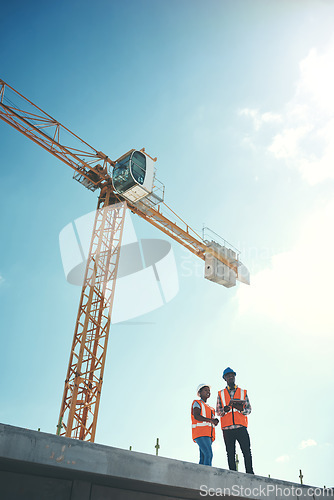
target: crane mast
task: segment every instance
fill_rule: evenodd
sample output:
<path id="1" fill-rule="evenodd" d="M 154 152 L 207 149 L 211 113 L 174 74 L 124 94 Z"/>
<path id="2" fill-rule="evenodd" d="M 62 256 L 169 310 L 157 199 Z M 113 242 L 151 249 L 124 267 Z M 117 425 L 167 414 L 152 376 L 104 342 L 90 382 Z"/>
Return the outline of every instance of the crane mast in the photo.
<path id="1" fill-rule="evenodd" d="M 218 247 L 207 242 L 194 231 L 162 201 L 157 207 L 142 200 L 135 203 L 128 200 L 115 191 L 109 171 L 118 164 L 100 151 L 95 149 L 38 107 L 13 88 L 0 79 L 0 118 L 63 162 L 74 170 L 74 178 L 88 189 L 93 191 L 100 189 L 96 214 L 77 317 L 57 429 L 57 434 L 94 442 L 103 378 L 112 310 L 125 216 L 127 208 L 166 234 L 203 260 L 209 255 L 232 270 L 240 281 L 248 283 L 248 278 L 243 278 L 241 270 L 243 266 L 236 255 L 232 257 L 220 251 Z M 171 215 L 167 217 L 161 207 Z"/>
<path id="2" fill-rule="evenodd" d="M 106 196 L 103 207 L 99 208 L 96 212 L 88 259 L 82 289 L 70 357 L 57 429 L 57 434 L 94 442 L 102 386 L 110 324 L 111 313 L 115 291 L 116 280 L 126 209 L 126 202 L 109 205 L 110 190 Z"/>

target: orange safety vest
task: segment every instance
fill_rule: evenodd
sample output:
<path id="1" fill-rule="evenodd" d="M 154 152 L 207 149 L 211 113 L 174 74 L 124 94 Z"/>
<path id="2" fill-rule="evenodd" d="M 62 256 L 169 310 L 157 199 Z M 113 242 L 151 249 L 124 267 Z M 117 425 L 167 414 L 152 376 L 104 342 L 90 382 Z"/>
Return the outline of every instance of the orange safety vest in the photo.
<path id="1" fill-rule="evenodd" d="M 223 429 L 232 425 L 241 425 L 247 428 L 248 424 L 248 418 L 235 408 L 232 407 L 230 411 L 221 417 L 221 428 Z M 225 389 L 218 392 L 221 401 L 222 407 L 228 406 L 231 399 L 230 395 L 226 387 Z M 245 400 L 247 392 L 246 390 L 241 389 L 237 386 L 233 399 Z"/>
<path id="2" fill-rule="evenodd" d="M 191 407 L 192 434 L 192 439 L 194 440 L 198 438 L 198 437 L 207 436 L 211 437 L 211 440 L 214 441 L 215 439 L 215 426 L 211 422 L 203 421 L 196 420 L 193 415 L 193 405 L 195 401 L 199 402 L 201 409 L 201 416 L 208 418 L 213 418 L 215 414 L 215 410 L 204 402 L 205 401 L 199 400 L 194 400 Z"/>

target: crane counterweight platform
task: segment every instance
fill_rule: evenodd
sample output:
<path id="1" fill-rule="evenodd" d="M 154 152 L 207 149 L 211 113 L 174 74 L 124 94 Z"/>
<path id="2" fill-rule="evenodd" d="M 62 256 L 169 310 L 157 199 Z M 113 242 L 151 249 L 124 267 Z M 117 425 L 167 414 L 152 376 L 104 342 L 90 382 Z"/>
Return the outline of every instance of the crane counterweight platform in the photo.
<path id="1" fill-rule="evenodd" d="M 132 149 L 115 160 L 94 148 L 0 79 L 0 118 L 73 169 L 74 179 L 91 191 L 99 190 L 97 209 L 75 329 L 56 434 L 94 442 L 101 393 L 113 302 L 126 208 L 157 228 L 204 261 L 204 278 L 229 288 L 235 286 L 237 280 L 249 285 L 249 272 L 239 259 L 240 252 L 217 235 L 209 238 L 200 236 L 164 202 L 165 187 L 156 177 L 156 159 L 147 154 L 144 148 L 140 150 Z"/>

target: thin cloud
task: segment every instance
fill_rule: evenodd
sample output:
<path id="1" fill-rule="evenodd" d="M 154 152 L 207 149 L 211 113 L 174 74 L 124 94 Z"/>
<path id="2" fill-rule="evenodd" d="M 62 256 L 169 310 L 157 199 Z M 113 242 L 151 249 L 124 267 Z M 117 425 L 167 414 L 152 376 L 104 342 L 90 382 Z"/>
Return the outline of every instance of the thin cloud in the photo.
<path id="1" fill-rule="evenodd" d="M 276 462 L 281 463 L 285 463 L 289 461 L 290 459 L 291 458 L 287 455 L 283 455 L 278 457 L 275 459 Z"/>
<path id="2" fill-rule="evenodd" d="M 334 112 L 334 72 L 332 68 L 332 62 L 334 58 L 334 41 L 332 41 L 322 53 L 313 47 L 299 65 L 299 78 L 295 85 L 295 92 L 290 101 L 286 103 L 281 113 L 261 112 L 257 109 L 245 108 L 239 111 L 239 115 L 252 119 L 256 137 L 243 143 L 259 145 L 266 151 L 279 160 L 283 160 L 289 167 L 297 169 L 305 180 L 312 186 L 325 180 L 334 178 L 334 146 L 333 142 L 334 122 L 333 116 Z"/>
<path id="3" fill-rule="evenodd" d="M 258 109 L 244 108 L 238 111 L 239 116 L 244 116 L 248 117 L 252 119 L 255 130 L 259 130 L 264 124 L 277 123 L 281 123 L 283 119 L 282 116 L 276 113 L 269 112 L 261 113 Z"/>
<path id="4" fill-rule="evenodd" d="M 284 129 L 283 131 L 275 136 L 271 144 L 267 149 L 272 153 L 278 158 L 289 159 L 293 157 L 296 157 L 301 154 L 301 149 L 300 142 L 311 129 L 311 127 L 307 126 L 303 126 L 299 127 L 293 127 Z"/>
<path id="5" fill-rule="evenodd" d="M 301 441 L 300 446 L 299 444 L 299 449 L 304 449 L 308 447 L 317 446 L 317 442 L 315 440 L 311 439 L 309 439 Z"/>

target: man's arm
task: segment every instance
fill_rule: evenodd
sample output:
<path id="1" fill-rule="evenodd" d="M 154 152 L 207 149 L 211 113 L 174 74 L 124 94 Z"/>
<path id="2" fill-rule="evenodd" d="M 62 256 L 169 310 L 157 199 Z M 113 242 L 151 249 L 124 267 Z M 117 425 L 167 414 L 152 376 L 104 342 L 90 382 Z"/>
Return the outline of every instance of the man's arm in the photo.
<path id="1" fill-rule="evenodd" d="M 220 416 L 224 416 L 225 415 L 224 408 L 223 409 L 221 399 L 218 393 L 217 399 L 216 410 L 216 414 Z"/>
<path id="2" fill-rule="evenodd" d="M 250 414 L 252 410 L 250 402 L 248 396 L 248 394 L 246 394 L 245 399 L 245 406 L 242 412 L 241 413 L 245 415 L 249 415 Z"/>

